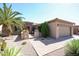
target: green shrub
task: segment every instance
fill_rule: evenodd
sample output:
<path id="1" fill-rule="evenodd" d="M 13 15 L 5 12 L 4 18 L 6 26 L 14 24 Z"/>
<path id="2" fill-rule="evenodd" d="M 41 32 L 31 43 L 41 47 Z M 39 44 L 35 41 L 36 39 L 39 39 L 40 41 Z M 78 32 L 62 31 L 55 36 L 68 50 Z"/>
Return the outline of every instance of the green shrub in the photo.
<path id="1" fill-rule="evenodd" d="M 39 32 L 41 32 L 41 24 L 38 28 Z"/>
<path id="2" fill-rule="evenodd" d="M 0 54 L 2 56 L 15 56 L 19 55 L 21 49 L 17 49 L 13 47 L 14 48 L 5 48 L 4 51 L 3 50 Z"/>
<path id="3" fill-rule="evenodd" d="M 6 48 L 7 44 L 5 41 L 6 40 L 0 39 L 0 50 L 2 51 Z"/>
<path id="4" fill-rule="evenodd" d="M 75 39 L 71 40 L 71 41 L 67 43 L 65 51 L 65 55 L 68 56 L 79 56 L 79 39 Z"/>
<path id="5" fill-rule="evenodd" d="M 39 30 L 41 33 L 43 37 L 48 37 L 49 35 L 49 27 L 47 22 L 45 22 L 41 24 L 39 28 Z"/>
<path id="6" fill-rule="evenodd" d="M 2 42 L 1 49 L 2 52 L 7 46 L 7 44 L 4 39 Z"/>

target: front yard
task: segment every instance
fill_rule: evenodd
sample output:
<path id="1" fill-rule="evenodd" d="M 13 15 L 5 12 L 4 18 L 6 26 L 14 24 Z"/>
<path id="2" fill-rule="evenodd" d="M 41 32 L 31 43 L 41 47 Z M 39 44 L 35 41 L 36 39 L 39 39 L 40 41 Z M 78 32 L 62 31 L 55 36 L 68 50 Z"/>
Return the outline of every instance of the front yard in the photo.
<path id="1" fill-rule="evenodd" d="M 17 35 L 13 35 L 9 37 L 5 37 L 4 36 L 4 40 L 6 38 L 8 40 L 6 40 L 8 48 L 9 47 L 10 47 L 22 48 L 21 51 L 20 55 L 21 53 L 21 56 L 37 56 L 37 55 L 31 44 L 28 39 L 24 40 L 20 40 L 22 39 Z M 23 42 L 25 42 L 27 43 L 23 45 Z"/>
<path id="2" fill-rule="evenodd" d="M 6 46 L 11 47 L 22 48 L 21 51 L 20 56 L 39 56 L 37 55 L 42 56 L 64 56 L 65 55 L 64 51 L 64 47 L 66 43 L 74 38 L 77 39 L 79 38 L 79 36 L 75 35 L 71 38 L 70 37 L 66 37 L 58 39 L 46 38 L 41 38 L 35 39 L 37 38 L 31 38 L 23 40 L 21 40 L 20 36 L 16 35 L 14 35 L 7 37 L 3 37 L 5 40 L 5 38 L 8 39 L 4 41 L 6 41 L 8 45 Z"/>

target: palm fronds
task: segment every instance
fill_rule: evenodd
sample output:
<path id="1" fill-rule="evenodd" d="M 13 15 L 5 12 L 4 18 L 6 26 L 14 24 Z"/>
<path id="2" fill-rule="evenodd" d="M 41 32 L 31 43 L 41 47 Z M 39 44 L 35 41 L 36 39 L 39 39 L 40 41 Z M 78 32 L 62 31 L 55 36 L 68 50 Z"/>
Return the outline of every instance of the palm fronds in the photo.
<path id="1" fill-rule="evenodd" d="M 25 19 L 19 15 L 23 15 L 21 13 L 17 11 L 13 11 L 11 7 L 12 7 L 12 5 L 8 6 L 4 3 L 3 6 L 3 8 L 0 8 L 0 24 L 3 24 L 4 27 L 6 25 L 7 28 L 6 29 L 8 28 L 11 33 L 12 29 L 11 26 L 12 28 L 12 24 L 13 25 L 22 29 L 23 24 L 22 19 Z"/>

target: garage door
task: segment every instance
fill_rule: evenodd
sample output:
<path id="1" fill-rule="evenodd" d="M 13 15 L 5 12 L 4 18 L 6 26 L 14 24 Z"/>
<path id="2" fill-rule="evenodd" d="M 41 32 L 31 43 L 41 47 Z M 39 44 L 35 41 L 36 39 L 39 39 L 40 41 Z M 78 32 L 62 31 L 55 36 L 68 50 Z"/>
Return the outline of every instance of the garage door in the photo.
<path id="1" fill-rule="evenodd" d="M 59 26 L 59 37 L 65 36 L 69 36 L 70 34 L 70 27 L 64 26 Z"/>

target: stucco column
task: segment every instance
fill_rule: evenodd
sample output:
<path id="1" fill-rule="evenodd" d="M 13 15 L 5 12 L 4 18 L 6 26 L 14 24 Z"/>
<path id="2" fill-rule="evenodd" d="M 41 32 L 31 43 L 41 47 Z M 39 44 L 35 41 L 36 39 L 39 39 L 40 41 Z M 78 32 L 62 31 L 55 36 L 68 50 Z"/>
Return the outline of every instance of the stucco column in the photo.
<path id="1" fill-rule="evenodd" d="M 73 25 L 71 28 L 71 37 L 73 34 Z"/>
<path id="2" fill-rule="evenodd" d="M 57 24 L 56 29 L 56 39 L 59 38 L 59 26 Z"/>
<path id="3" fill-rule="evenodd" d="M 32 26 L 30 24 L 29 28 L 30 27 L 29 31 L 31 34 L 32 30 Z"/>

